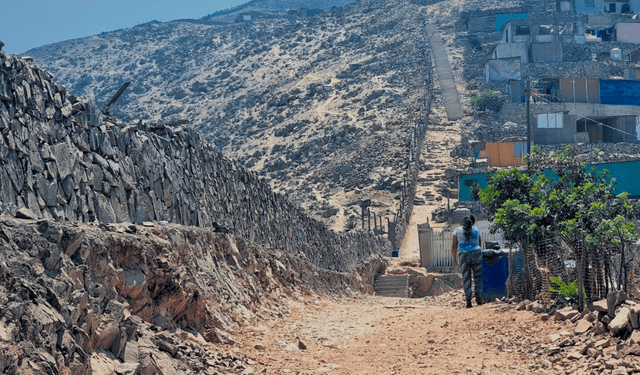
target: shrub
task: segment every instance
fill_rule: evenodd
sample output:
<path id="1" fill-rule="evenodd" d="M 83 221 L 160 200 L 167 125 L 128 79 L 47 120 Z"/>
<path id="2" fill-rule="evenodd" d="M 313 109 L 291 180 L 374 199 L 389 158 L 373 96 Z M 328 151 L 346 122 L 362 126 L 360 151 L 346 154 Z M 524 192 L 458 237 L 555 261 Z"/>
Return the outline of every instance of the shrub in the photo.
<path id="1" fill-rule="evenodd" d="M 505 95 L 498 91 L 487 90 L 471 96 L 473 108 L 478 111 L 487 111 L 487 110 L 499 112 L 504 103 L 504 99 Z"/>

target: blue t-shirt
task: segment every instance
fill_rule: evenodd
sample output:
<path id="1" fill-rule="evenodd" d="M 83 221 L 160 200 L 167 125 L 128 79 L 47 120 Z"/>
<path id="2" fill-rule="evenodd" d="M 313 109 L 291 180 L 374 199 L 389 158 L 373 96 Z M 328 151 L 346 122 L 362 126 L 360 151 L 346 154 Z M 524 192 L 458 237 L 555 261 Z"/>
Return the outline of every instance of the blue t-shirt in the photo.
<path id="1" fill-rule="evenodd" d="M 477 226 L 472 226 L 471 237 L 469 241 L 465 241 L 465 236 L 463 227 L 459 226 L 454 230 L 452 234 L 458 237 L 458 252 L 465 252 L 474 250 L 481 249 L 479 242 L 479 234 Z"/>

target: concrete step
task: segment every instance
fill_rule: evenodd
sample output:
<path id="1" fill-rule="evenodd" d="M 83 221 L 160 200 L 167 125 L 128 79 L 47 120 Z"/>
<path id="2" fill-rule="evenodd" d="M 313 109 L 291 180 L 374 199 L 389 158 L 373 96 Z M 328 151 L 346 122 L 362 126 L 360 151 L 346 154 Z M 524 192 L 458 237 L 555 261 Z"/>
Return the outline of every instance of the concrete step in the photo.
<path id="1" fill-rule="evenodd" d="M 374 284 L 374 290 L 377 295 L 391 297 L 409 298 L 409 279 L 408 275 L 384 275 L 376 277 Z"/>

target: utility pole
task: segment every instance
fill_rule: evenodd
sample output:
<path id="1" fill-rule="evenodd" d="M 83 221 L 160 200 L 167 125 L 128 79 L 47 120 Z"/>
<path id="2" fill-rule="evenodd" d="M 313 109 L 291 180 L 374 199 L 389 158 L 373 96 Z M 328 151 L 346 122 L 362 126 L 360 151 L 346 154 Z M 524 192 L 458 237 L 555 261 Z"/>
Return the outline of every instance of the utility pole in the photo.
<path id="1" fill-rule="evenodd" d="M 527 152 L 528 156 L 531 152 L 532 144 L 532 131 L 531 127 L 530 108 L 530 103 L 531 89 L 530 80 L 527 80 L 525 89 L 526 105 L 526 112 L 527 134 Z M 530 174 L 530 160 L 527 163 L 527 170 Z"/>

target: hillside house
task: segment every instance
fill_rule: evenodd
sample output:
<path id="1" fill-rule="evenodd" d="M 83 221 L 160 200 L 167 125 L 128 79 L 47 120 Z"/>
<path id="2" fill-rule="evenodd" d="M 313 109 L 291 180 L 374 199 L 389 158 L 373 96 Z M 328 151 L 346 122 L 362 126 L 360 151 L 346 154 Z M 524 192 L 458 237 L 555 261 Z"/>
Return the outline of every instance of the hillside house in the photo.
<path id="1" fill-rule="evenodd" d="M 244 12 L 237 14 L 235 21 L 235 23 L 250 22 L 257 19 L 266 17 L 268 15 L 267 14 L 255 11 L 247 11 L 249 12 Z"/>
<path id="2" fill-rule="evenodd" d="M 586 17 L 567 17 L 563 18 L 518 19 L 505 22 L 501 30 L 503 40 L 489 51 L 489 61 L 485 67 L 486 82 L 495 81 L 506 81 L 510 79 L 517 79 L 513 74 L 492 73 L 493 65 L 503 65 L 507 62 L 494 63 L 490 60 L 511 59 L 518 57 L 520 64 L 558 62 L 563 61 L 563 44 L 582 44 L 586 42 L 584 25 L 586 21 Z M 509 60 L 509 66 L 514 65 L 513 61 Z"/>
<path id="3" fill-rule="evenodd" d="M 617 13 L 628 14 L 633 13 L 640 8 L 640 0 L 619 0 L 615 1 L 605 0 L 571 0 L 571 5 L 572 11 L 580 13 Z"/>
<path id="4" fill-rule="evenodd" d="M 586 22 L 586 17 L 557 17 L 555 18 L 544 18 L 520 20 L 513 20 L 505 23 L 501 29 L 503 43 L 526 42 L 530 44 L 535 43 L 585 44 L 585 29 L 584 25 Z"/>
<path id="5" fill-rule="evenodd" d="M 615 36 L 615 41 L 625 43 L 640 43 L 640 20 L 634 19 L 636 20 L 628 20 L 620 21 L 616 22 L 614 26 Z"/>
<path id="6" fill-rule="evenodd" d="M 533 135 L 534 143 L 539 144 L 554 144 L 588 142 L 621 142 L 640 143 L 640 81 L 626 80 L 605 80 L 590 78 L 560 78 L 546 80 L 541 91 L 551 96 L 540 97 L 534 90 L 534 98 L 539 98 L 539 104 L 532 116 Z"/>

